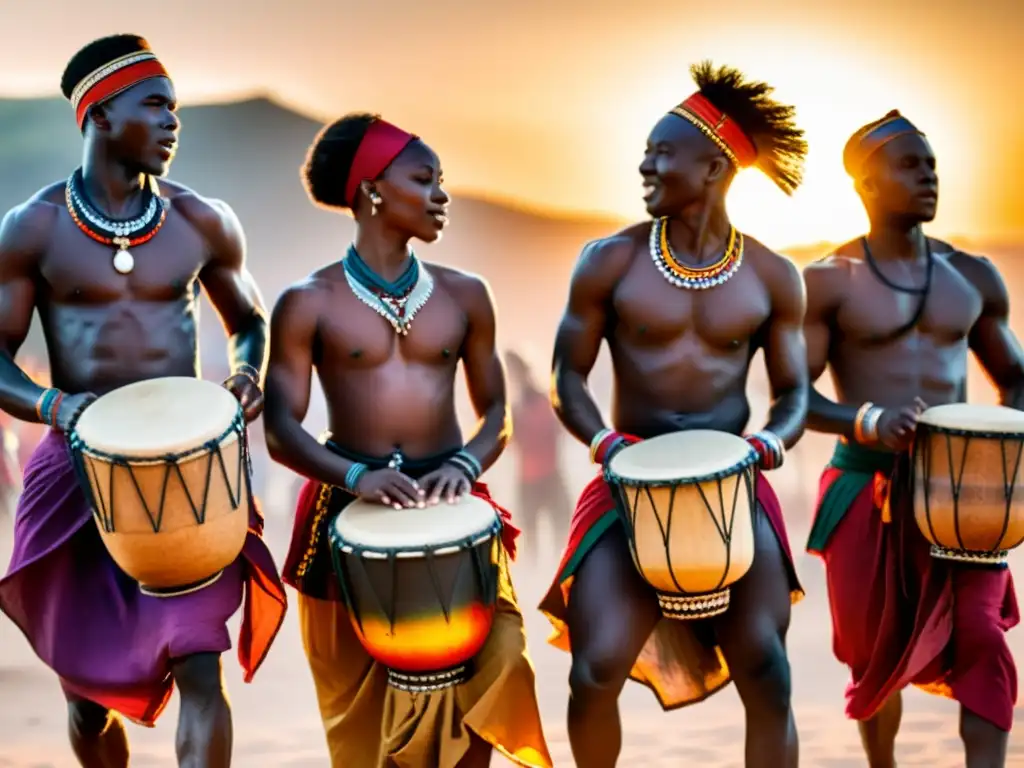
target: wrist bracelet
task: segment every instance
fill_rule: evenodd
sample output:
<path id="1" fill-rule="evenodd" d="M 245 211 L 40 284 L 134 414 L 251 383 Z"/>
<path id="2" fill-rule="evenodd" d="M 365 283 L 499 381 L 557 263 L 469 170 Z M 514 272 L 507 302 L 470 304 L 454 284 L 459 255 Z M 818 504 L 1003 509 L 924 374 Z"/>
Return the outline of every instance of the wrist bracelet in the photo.
<path id="1" fill-rule="evenodd" d="M 467 477 L 471 483 L 475 483 L 482 473 L 482 467 L 479 461 L 471 454 L 464 450 L 461 450 L 449 458 L 448 462 L 463 472 Z"/>
<path id="2" fill-rule="evenodd" d="M 232 375 L 242 375 L 247 377 L 255 384 L 259 387 L 261 376 L 260 371 L 249 363 L 244 362 L 237 365 Z"/>
<path id="3" fill-rule="evenodd" d="M 344 489 L 350 493 L 355 494 L 358 483 L 361 478 L 369 469 L 367 465 L 360 463 L 353 463 L 346 473 L 344 481 Z"/>
<path id="4" fill-rule="evenodd" d="M 590 453 L 590 457 L 592 462 L 603 466 L 616 448 L 626 441 L 624 436 L 613 430 L 605 428 L 598 432 L 591 442 Z"/>
<path id="5" fill-rule="evenodd" d="M 55 388 L 47 388 L 41 395 L 36 404 L 35 409 L 40 422 L 48 426 L 53 427 L 56 422 L 56 418 L 60 404 L 63 398 L 63 392 Z"/>
<path id="6" fill-rule="evenodd" d="M 748 436 L 747 440 L 752 443 L 759 455 L 762 469 L 771 470 L 781 467 L 785 459 L 785 446 L 781 439 L 774 433 L 768 430 L 762 430 Z"/>
<path id="7" fill-rule="evenodd" d="M 869 402 L 865 402 L 858 410 L 854 420 L 854 438 L 857 443 L 866 444 L 876 442 L 878 438 L 878 425 L 884 409 Z"/>

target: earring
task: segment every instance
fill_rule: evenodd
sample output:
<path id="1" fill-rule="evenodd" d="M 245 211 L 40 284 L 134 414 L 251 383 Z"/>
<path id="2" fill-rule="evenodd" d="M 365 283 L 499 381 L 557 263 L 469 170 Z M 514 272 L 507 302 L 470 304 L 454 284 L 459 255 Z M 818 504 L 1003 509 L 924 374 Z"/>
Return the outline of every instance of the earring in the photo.
<path id="1" fill-rule="evenodd" d="M 377 208 L 382 202 L 382 198 L 376 193 L 371 193 L 370 198 L 371 203 L 372 207 L 371 210 L 371 216 L 377 216 Z"/>

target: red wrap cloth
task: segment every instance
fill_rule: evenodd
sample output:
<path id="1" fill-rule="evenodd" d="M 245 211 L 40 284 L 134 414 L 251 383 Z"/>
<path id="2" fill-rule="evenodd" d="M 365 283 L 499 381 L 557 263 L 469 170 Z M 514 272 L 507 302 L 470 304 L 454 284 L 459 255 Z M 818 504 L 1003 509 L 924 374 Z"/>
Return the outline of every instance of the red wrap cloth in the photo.
<path id="1" fill-rule="evenodd" d="M 292 539 L 282 573 L 283 581 L 304 594 L 315 598 L 342 601 L 340 589 L 334 576 L 328 549 L 326 526 L 355 497 L 342 490 L 308 478 L 298 494 Z M 476 482 L 471 489 L 473 495 L 491 504 L 502 521 L 502 543 L 509 557 L 514 560 L 516 555 L 516 541 L 521 531 L 513 525 L 511 513 L 493 500 L 486 483 Z"/>
<path id="2" fill-rule="evenodd" d="M 1008 570 L 955 564 L 932 558 L 913 517 L 911 494 L 899 471 L 891 480 L 880 471 L 854 499 L 820 553 L 825 563 L 833 626 L 835 657 L 851 669 L 852 678 L 846 692 L 848 717 L 863 721 L 875 715 L 891 695 L 910 685 L 956 700 L 972 712 L 1007 732 L 1011 728 L 1017 692 L 1017 671 L 1004 634 L 1019 623 L 1019 613 L 1012 578 Z M 821 477 L 819 502 L 844 471 L 830 466 Z M 880 507 L 888 491 L 892 523 L 883 523 Z"/>
<path id="3" fill-rule="evenodd" d="M 664 710 L 675 709 L 703 700 L 726 685 L 732 679 L 720 647 L 705 644 L 695 635 L 693 622 L 661 618 L 636 661 L 630 675 L 632 679 L 650 687 Z M 599 475 L 581 493 L 572 518 L 569 539 L 556 577 L 540 605 L 555 629 L 548 642 L 562 650 L 572 651 L 568 628 L 565 620 L 568 601 L 575 573 L 585 556 L 612 526 L 620 523 L 610 487 Z M 797 576 L 779 502 L 772 488 L 762 473 L 758 471 L 756 486 L 757 501 L 771 525 L 785 557 L 790 582 L 791 598 L 794 603 L 802 598 L 803 592 Z"/>

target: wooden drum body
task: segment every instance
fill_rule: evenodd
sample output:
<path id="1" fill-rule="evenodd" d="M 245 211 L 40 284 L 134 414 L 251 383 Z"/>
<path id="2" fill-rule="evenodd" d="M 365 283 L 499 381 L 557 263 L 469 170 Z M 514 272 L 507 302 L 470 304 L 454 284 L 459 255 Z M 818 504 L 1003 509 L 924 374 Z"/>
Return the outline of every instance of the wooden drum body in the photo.
<path id="1" fill-rule="evenodd" d="M 188 593 L 213 583 L 241 553 L 249 527 L 250 493 L 244 417 L 235 396 L 218 384 L 188 377 L 167 377 L 134 383 L 101 396 L 84 411 L 70 434 L 71 448 L 82 483 L 92 506 L 102 540 L 119 568 L 138 582 L 143 593 L 163 597 Z"/>
<path id="2" fill-rule="evenodd" d="M 489 637 L 497 604 L 501 522 L 491 504 L 469 494 L 454 505 L 442 504 L 424 509 L 396 509 L 358 499 L 343 509 L 331 525 L 329 538 L 333 561 L 353 628 L 369 655 L 387 668 L 390 686 L 413 693 L 435 691 L 466 682 L 473 674 L 472 661 Z"/>
<path id="3" fill-rule="evenodd" d="M 756 453 L 747 441 L 728 433 L 706 430 L 695 430 L 664 435 L 623 448 L 610 460 L 605 477 L 614 488 L 629 538 L 633 559 L 642 577 L 656 590 L 664 616 L 679 619 L 705 618 L 723 613 L 729 608 L 729 586 L 747 573 L 754 559 L 754 514 L 756 502 L 755 469 Z"/>
<path id="4" fill-rule="evenodd" d="M 1024 478 L 1020 472 L 1024 450 L 1024 413 L 1006 407 L 968 404 L 948 404 L 927 409 L 919 419 L 913 457 L 915 519 L 921 532 L 932 545 L 931 554 L 936 558 L 983 564 L 1004 565 L 1009 551 L 1024 542 Z"/>

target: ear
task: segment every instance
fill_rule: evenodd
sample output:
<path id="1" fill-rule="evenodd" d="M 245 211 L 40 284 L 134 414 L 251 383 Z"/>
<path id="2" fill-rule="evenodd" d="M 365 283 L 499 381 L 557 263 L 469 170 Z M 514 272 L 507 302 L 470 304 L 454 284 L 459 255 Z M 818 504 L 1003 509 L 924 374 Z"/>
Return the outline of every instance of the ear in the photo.
<path id="1" fill-rule="evenodd" d="M 379 193 L 374 182 L 365 180 L 360 183 L 360 188 L 364 195 L 369 199 L 379 198 Z"/>
<path id="2" fill-rule="evenodd" d="M 858 181 L 857 185 L 863 197 L 874 199 L 879 196 L 879 191 L 877 183 L 874 178 L 870 176 L 866 176 Z"/>
<path id="3" fill-rule="evenodd" d="M 731 170 L 731 163 L 725 156 L 717 156 L 710 161 L 706 178 L 706 183 L 708 186 L 715 185 L 726 179 Z"/>
<path id="4" fill-rule="evenodd" d="M 97 104 L 89 109 L 86 118 L 86 123 L 92 123 L 98 129 L 102 131 L 108 131 L 111 126 L 107 113 L 105 105 L 101 104 Z"/>

